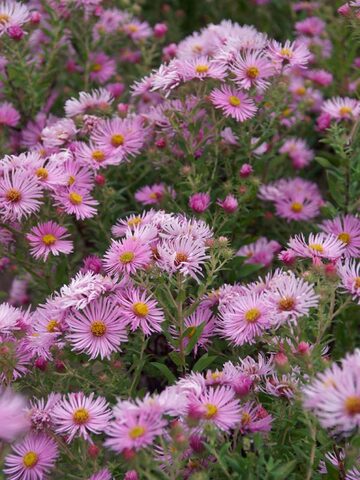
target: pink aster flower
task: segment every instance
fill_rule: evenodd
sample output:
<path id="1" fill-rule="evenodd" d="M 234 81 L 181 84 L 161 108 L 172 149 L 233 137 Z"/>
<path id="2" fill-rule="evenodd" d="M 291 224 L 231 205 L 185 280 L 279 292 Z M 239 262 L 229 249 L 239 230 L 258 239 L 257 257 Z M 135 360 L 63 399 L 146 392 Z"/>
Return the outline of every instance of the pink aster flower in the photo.
<path id="1" fill-rule="evenodd" d="M 280 248 L 280 244 L 273 240 L 268 240 L 263 236 L 254 242 L 249 244 L 242 247 L 237 251 L 236 256 L 247 257 L 244 263 L 249 264 L 262 264 L 266 266 L 270 265 L 274 257 L 274 255 Z"/>
<path id="2" fill-rule="evenodd" d="M 111 104 L 113 100 L 113 98 L 110 92 L 102 88 L 97 90 L 93 90 L 90 92 L 79 92 L 79 99 L 72 98 L 66 101 L 65 106 L 65 112 L 67 117 L 73 117 L 94 111 L 98 110 L 101 111 L 110 111 Z"/>
<path id="3" fill-rule="evenodd" d="M 311 258 L 315 261 L 320 259 L 337 260 L 343 255 L 346 247 L 344 243 L 335 236 L 331 234 L 320 233 L 316 234 L 310 233 L 308 240 L 306 241 L 303 235 L 295 235 L 295 237 L 291 237 L 287 247 L 299 257 Z"/>
<path id="4" fill-rule="evenodd" d="M 263 332 L 271 326 L 273 311 L 268 305 L 264 296 L 256 294 L 239 296 L 232 303 L 230 307 L 222 311 L 220 330 L 223 336 L 232 342 L 236 345 L 242 345 L 248 343 L 254 343 L 256 337 L 260 336 Z"/>
<path id="5" fill-rule="evenodd" d="M 238 202 L 236 198 L 232 195 L 228 194 L 225 198 L 224 200 L 218 199 L 217 201 L 217 205 L 218 205 L 227 213 L 231 214 L 235 212 L 238 208 Z"/>
<path id="6" fill-rule="evenodd" d="M 275 207 L 276 213 L 279 217 L 284 218 L 289 222 L 292 221 L 308 221 L 314 218 L 320 214 L 320 208 L 323 204 L 323 201 L 321 197 L 317 195 L 311 195 L 311 192 L 293 191 L 283 196 L 283 198 L 279 199 L 275 202 Z"/>
<path id="7" fill-rule="evenodd" d="M 301 169 L 307 166 L 312 161 L 314 157 L 314 153 L 308 146 L 305 140 L 296 138 L 287 139 L 279 150 L 279 153 L 288 155 L 292 161 L 293 166 L 297 169 Z"/>
<path id="8" fill-rule="evenodd" d="M 63 118 L 48 126 L 43 129 L 41 133 L 41 138 L 45 148 L 50 148 L 63 146 L 68 142 L 73 139 L 77 131 L 75 123 L 71 119 Z"/>
<path id="9" fill-rule="evenodd" d="M 235 397 L 233 390 L 228 387 L 222 386 L 215 389 L 211 387 L 204 391 L 198 396 L 194 395 L 190 395 L 188 403 L 188 416 L 191 418 L 199 419 L 212 424 L 224 431 L 228 431 L 236 426 L 239 422 L 241 418 L 239 401 Z"/>
<path id="10" fill-rule="evenodd" d="M 147 22 L 142 22 L 134 18 L 129 21 L 130 22 L 122 24 L 122 29 L 134 42 L 138 42 L 144 40 L 152 35 L 152 30 L 150 26 Z"/>
<path id="11" fill-rule="evenodd" d="M 88 480 L 112 480 L 113 477 L 112 476 L 111 472 L 106 468 L 99 470 L 98 472 L 90 476 Z"/>
<path id="12" fill-rule="evenodd" d="M 5 0 L 0 3 L 0 16 L 1 20 L 0 25 L 0 37 L 12 27 L 19 27 L 30 20 L 30 12 L 28 8 L 25 4 L 11 0 Z"/>
<path id="13" fill-rule="evenodd" d="M 0 178 L 0 213 L 5 219 L 9 220 L 20 221 L 24 218 L 38 211 L 41 204 L 42 190 L 38 183 L 34 178 L 30 178 L 27 172 L 20 169 L 9 171 L 5 171 L 3 178 Z"/>
<path id="14" fill-rule="evenodd" d="M 322 113 L 329 115 L 331 119 L 338 120 L 356 120 L 360 115 L 360 102 L 355 99 L 347 97 L 336 97 L 325 101 L 322 106 Z"/>
<path id="15" fill-rule="evenodd" d="M 166 423 L 162 418 L 160 412 L 153 410 L 147 410 L 140 407 L 128 406 L 123 406 L 120 402 L 117 409 L 116 419 L 110 424 L 106 432 L 108 437 L 105 442 L 105 446 L 118 453 L 120 453 L 126 449 L 139 450 L 153 444 L 155 438 L 163 434 Z"/>
<path id="16" fill-rule="evenodd" d="M 87 397 L 81 392 L 78 393 L 71 393 L 63 397 L 63 399 L 57 403 L 53 411 L 54 420 L 56 425 L 56 433 L 67 435 L 67 443 L 70 443 L 75 436 L 83 437 L 86 440 L 91 441 L 89 433 L 98 434 L 102 433 L 106 428 L 111 417 L 111 412 L 104 397 L 98 397 L 94 400 L 94 392 Z"/>
<path id="17" fill-rule="evenodd" d="M 150 246 L 134 238 L 125 238 L 124 240 L 118 241 L 113 240 L 109 248 L 104 255 L 104 262 L 105 270 L 112 274 L 120 273 L 129 275 L 146 268 L 150 264 L 152 252 Z"/>
<path id="18" fill-rule="evenodd" d="M 46 261 L 50 253 L 56 256 L 60 253 L 68 254 L 73 251 L 73 242 L 65 239 L 70 236 L 65 228 L 50 220 L 49 222 L 41 223 L 31 229 L 30 233 L 27 234 L 26 237 L 30 244 L 31 248 L 31 254 L 37 259 L 41 258 Z"/>
<path id="19" fill-rule="evenodd" d="M 343 264 L 340 263 L 337 267 L 338 274 L 341 280 L 341 287 L 347 292 L 351 293 L 353 300 L 358 302 L 360 305 L 360 264 L 353 260 L 346 259 Z"/>
<path id="20" fill-rule="evenodd" d="M 252 87 L 256 87 L 261 91 L 267 88 L 269 84 L 269 80 L 274 74 L 274 68 L 270 60 L 260 52 L 248 51 L 243 56 L 239 55 L 235 60 L 231 69 L 235 76 L 235 81 L 239 87 L 247 90 Z"/>
<path id="21" fill-rule="evenodd" d="M 323 427 L 329 429 L 333 432 L 339 434 L 348 435 L 360 427 L 360 386 L 359 382 L 360 370 L 360 350 L 358 349 L 352 354 L 348 354 L 341 362 L 341 366 L 334 365 L 318 375 L 314 381 L 303 389 L 304 401 L 304 406 L 314 412 Z"/>
<path id="22" fill-rule="evenodd" d="M 12 306 L 7 303 L 0 303 L 0 335 L 5 333 L 9 333 L 19 328 L 18 324 L 22 318 L 23 314 L 21 310 Z"/>
<path id="23" fill-rule="evenodd" d="M 58 401 L 61 399 L 61 394 L 55 393 L 50 393 L 47 399 L 43 398 L 39 399 L 33 399 L 30 404 L 30 408 L 28 410 L 28 415 L 30 419 L 32 429 L 38 432 L 48 430 L 53 430 L 54 426 L 53 417 L 53 410 Z"/>
<path id="24" fill-rule="evenodd" d="M 258 432 L 269 432 L 271 429 L 271 424 L 273 420 L 272 416 L 268 413 L 262 405 L 256 404 L 253 402 L 248 402 L 241 406 L 241 415 L 240 430 L 242 434 Z"/>
<path id="25" fill-rule="evenodd" d="M 10 480 L 36 480 L 46 478 L 55 464 L 57 458 L 59 454 L 57 445 L 55 441 L 45 434 L 35 434 L 31 433 L 20 442 L 13 445 L 12 452 L 5 457 L 5 466 L 4 471 Z"/>
<path id="26" fill-rule="evenodd" d="M 305 68 L 311 57 L 311 53 L 305 45 L 304 43 L 297 41 L 291 43 L 288 39 L 283 45 L 276 41 L 272 41 L 269 45 L 269 55 L 274 62 L 274 65 L 281 69 L 287 70 L 291 67 L 296 67 Z"/>
<path id="27" fill-rule="evenodd" d="M 223 80 L 226 75 L 226 67 L 222 64 L 212 60 L 205 56 L 202 56 L 191 59 L 185 60 L 178 65 L 179 70 L 185 82 L 193 79 L 197 79 L 202 80 L 206 78 L 210 78 L 214 79 Z"/>
<path id="28" fill-rule="evenodd" d="M 80 312 L 76 311 L 68 316 L 66 320 L 69 328 L 67 338 L 71 344 L 73 350 L 89 355 L 91 360 L 100 356 L 101 360 L 105 358 L 110 359 L 112 352 L 120 350 L 120 343 L 127 341 L 125 325 L 125 320 L 121 317 L 121 313 L 112 300 L 108 297 L 101 297 L 93 301 Z"/>
<path id="29" fill-rule="evenodd" d="M 160 184 L 156 184 L 145 186 L 136 191 L 134 197 L 136 201 L 144 205 L 153 205 L 160 204 L 164 198 L 166 194 L 170 195 L 173 198 L 175 198 L 175 193 L 172 188 L 167 186 L 163 183 L 158 183 Z"/>
<path id="30" fill-rule="evenodd" d="M 115 74 L 116 70 L 116 64 L 115 60 L 111 58 L 103 52 L 95 53 L 91 52 L 89 58 L 91 63 L 90 66 L 90 79 L 101 84 L 105 83 Z"/>
<path id="31" fill-rule="evenodd" d="M 18 124 L 20 120 L 20 116 L 19 112 L 15 109 L 11 103 L 7 102 L 4 102 L 0 104 L 0 128 L 2 125 L 7 126 L 14 127 Z"/>
<path id="32" fill-rule="evenodd" d="M 318 36 L 322 34 L 325 29 L 325 23 L 321 18 L 317 17 L 309 17 L 304 20 L 297 22 L 296 21 L 295 27 L 296 31 L 301 34 L 312 36 Z"/>
<path id="33" fill-rule="evenodd" d="M 161 243 L 158 247 L 158 252 L 159 258 L 158 262 L 161 268 L 162 268 L 170 273 L 179 272 L 186 276 L 188 275 L 197 280 L 199 275 L 202 275 L 201 270 L 204 263 L 209 257 L 206 253 L 206 249 L 202 241 L 193 239 L 188 237 L 177 237 L 172 240 L 168 240 Z"/>
<path id="34" fill-rule="evenodd" d="M 275 312 L 274 319 L 275 324 L 281 324 L 289 320 L 295 321 L 301 317 L 309 314 L 310 308 L 318 306 L 319 300 L 319 296 L 315 294 L 314 287 L 303 279 L 297 277 L 292 273 L 285 273 L 274 281 L 274 286 L 265 295 L 266 299 L 271 307 Z"/>
<path id="35" fill-rule="evenodd" d="M 15 438 L 27 431 L 30 426 L 29 420 L 26 414 L 26 399 L 22 396 L 15 393 L 9 389 L 0 389 L 0 422 L 1 426 L 0 437 L 1 441 L 10 442 L 14 441 Z"/>
<path id="36" fill-rule="evenodd" d="M 76 148 L 75 155 L 78 161 L 81 161 L 81 163 L 92 168 L 96 170 L 103 168 L 109 165 L 115 165 L 119 162 L 116 158 L 111 156 L 104 148 L 90 142 L 90 145 L 83 142 L 76 143 Z"/>
<path id="37" fill-rule="evenodd" d="M 207 210 L 210 204 L 210 195 L 207 193 L 196 193 L 192 195 L 191 195 L 189 199 L 189 206 L 194 212 L 198 213 L 202 213 Z"/>
<path id="38" fill-rule="evenodd" d="M 133 156 L 139 153 L 144 143 L 145 130 L 141 126 L 138 120 L 128 119 L 113 118 L 111 119 L 103 120 L 93 131 L 91 135 L 91 140 L 101 148 L 105 149 L 106 152 L 112 156 L 114 156 L 118 159 L 118 163 L 130 156 Z"/>
<path id="39" fill-rule="evenodd" d="M 98 201 L 91 197 L 91 196 L 87 191 L 77 190 L 72 188 L 67 192 L 60 192 L 54 195 L 54 198 L 57 206 L 65 210 L 66 213 L 70 214 L 74 214 L 77 220 L 83 220 L 87 218 L 90 218 L 96 215 L 96 210 L 94 207 L 98 205 Z"/>
<path id="40" fill-rule="evenodd" d="M 156 300 L 150 295 L 146 291 L 142 291 L 137 288 L 131 288 L 120 292 L 118 296 L 119 308 L 119 313 L 125 323 L 130 325 L 131 330 L 133 331 L 140 327 L 144 334 L 149 335 L 154 331 L 161 332 L 161 324 L 165 319 L 164 313 L 158 305 Z"/>
<path id="41" fill-rule="evenodd" d="M 360 219 L 353 215 L 348 214 L 344 216 L 340 216 L 333 219 L 324 221 L 320 228 L 326 233 L 335 235 L 338 239 L 342 241 L 346 246 L 344 253 L 345 257 L 360 257 Z"/>
<path id="42" fill-rule="evenodd" d="M 255 116 L 257 108 L 254 102 L 244 93 L 234 89 L 226 85 L 224 85 L 218 89 L 214 89 L 210 94 L 210 100 L 216 108 L 221 109 L 226 117 L 231 117 L 240 122 L 242 122 Z"/>

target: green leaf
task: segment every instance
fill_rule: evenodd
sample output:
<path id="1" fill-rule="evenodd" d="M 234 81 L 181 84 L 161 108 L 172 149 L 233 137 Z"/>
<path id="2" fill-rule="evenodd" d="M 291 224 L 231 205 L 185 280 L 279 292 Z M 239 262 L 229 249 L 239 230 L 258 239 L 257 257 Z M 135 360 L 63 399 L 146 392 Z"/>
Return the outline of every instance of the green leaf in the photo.
<path id="1" fill-rule="evenodd" d="M 333 168 L 333 166 L 331 162 L 327 159 L 323 157 L 316 156 L 315 159 L 321 166 L 327 169 L 329 169 Z"/>
<path id="2" fill-rule="evenodd" d="M 272 477 L 277 480 L 286 480 L 288 476 L 295 468 L 297 464 L 297 460 L 293 460 L 291 461 L 286 463 L 276 468 L 276 469 L 271 472 Z"/>
<path id="3" fill-rule="evenodd" d="M 207 368 L 211 363 L 216 360 L 217 356 L 209 356 L 208 353 L 206 353 L 201 357 L 199 358 L 193 367 L 192 371 L 193 370 L 195 372 L 200 372 Z"/>
<path id="4" fill-rule="evenodd" d="M 248 276 L 256 272 L 264 267 L 264 265 L 262 264 L 245 264 L 240 267 L 240 270 L 237 275 L 239 279 L 240 278 L 243 278 Z"/>
<path id="5" fill-rule="evenodd" d="M 181 366 L 182 364 L 182 362 L 179 353 L 175 351 L 174 351 L 170 353 L 169 352 L 169 356 L 174 363 L 178 366 Z"/>
<path id="6" fill-rule="evenodd" d="M 205 327 L 206 323 L 207 322 L 202 322 L 201 324 L 196 327 L 194 327 L 195 331 L 189 340 L 189 342 L 185 349 L 185 354 L 188 355 L 190 354 L 201 335 Z M 183 336 L 186 336 L 187 333 L 191 333 L 187 330 L 192 331 L 193 329 L 194 328 L 190 328 L 185 331 Z"/>
<path id="7" fill-rule="evenodd" d="M 174 384 L 176 382 L 176 378 L 174 375 L 166 365 L 158 362 L 151 362 L 151 366 L 152 365 L 158 369 L 164 376 L 168 381 L 170 385 Z"/>

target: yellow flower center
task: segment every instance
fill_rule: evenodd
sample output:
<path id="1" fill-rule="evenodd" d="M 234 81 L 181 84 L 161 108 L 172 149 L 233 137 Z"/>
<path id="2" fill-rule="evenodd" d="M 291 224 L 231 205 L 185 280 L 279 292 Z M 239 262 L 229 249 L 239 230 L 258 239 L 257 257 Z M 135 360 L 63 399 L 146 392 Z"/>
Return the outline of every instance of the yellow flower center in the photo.
<path id="1" fill-rule="evenodd" d="M 70 186 L 74 184 L 76 179 L 74 176 L 70 175 L 68 181 L 68 186 Z"/>
<path id="2" fill-rule="evenodd" d="M 180 252 L 178 252 L 177 254 L 176 252 L 175 262 L 174 262 L 176 266 L 180 265 L 182 263 L 187 261 L 188 259 L 188 255 L 184 253 Z"/>
<path id="3" fill-rule="evenodd" d="M 105 158 L 105 154 L 100 150 L 94 150 L 92 153 L 92 158 L 97 162 L 101 163 Z"/>
<path id="4" fill-rule="evenodd" d="M 55 320 L 50 320 L 48 323 L 46 328 L 49 333 L 53 333 L 58 327 L 59 326 L 57 321 Z"/>
<path id="5" fill-rule="evenodd" d="M 149 309 L 147 305 L 145 303 L 141 302 L 137 302 L 133 304 L 133 312 L 138 316 L 144 317 L 149 313 Z"/>
<path id="6" fill-rule="evenodd" d="M 280 54 L 283 56 L 287 58 L 292 58 L 293 54 L 293 53 L 290 49 L 286 48 L 282 48 L 280 51 Z"/>
<path id="7" fill-rule="evenodd" d="M 278 303 L 280 310 L 285 311 L 289 311 L 293 309 L 295 305 L 295 302 L 293 298 L 289 297 L 283 297 Z"/>
<path id="8" fill-rule="evenodd" d="M 27 468 L 32 468 L 37 464 L 38 460 L 38 455 L 37 453 L 33 451 L 28 451 L 23 457 L 23 465 Z"/>
<path id="9" fill-rule="evenodd" d="M 57 238 L 53 235 L 51 234 L 47 234 L 42 237 L 42 239 L 43 243 L 47 246 L 51 246 L 52 245 L 56 242 Z"/>
<path id="10" fill-rule="evenodd" d="M 339 109 L 339 112 L 342 117 L 343 116 L 347 116 L 352 114 L 352 108 L 348 106 L 344 106 Z"/>
<path id="11" fill-rule="evenodd" d="M 102 321 L 101 320 L 97 320 L 93 322 L 92 321 L 91 327 L 90 329 L 92 334 L 96 337 L 100 337 L 104 336 L 107 330 L 106 324 Z"/>
<path id="12" fill-rule="evenodd" d="M 188 338 L 192 338 L 196 331 L 196 330 L 195 326 L 190 326 L 188 331 L 187 336 Z"/>
<path id="13" fill-rule="evenodd" d="M 75 192 L 71 192 L 69 195 L 70 202 L 74 205 L 79 205 L 81 204 L 83 199 L 82 195 L 79 194 Z"/>
<path id="14" fill-rule="evenodd" d="M 360 414 L 360 396 L 358 395 L 352 395 L 354 396 L 349 396 L 345 401 L 345 408 L 347 412 L 350 416 L 352 416 Z"/>
<path id="15" fill-rule="evenodd" d="M 46 180 L 48 177 L 48 172 L 46 168 L 41 167 L 36 170 L 36 173 L 37 177 L 43 180 Z"/>
<path id="16" fill-rule="evenodd" d="M 290 108 L 286 108 L 288 109 L 283 110 L 282 114 L 284 117 L 288 117 L 292 114 L 292 110 Z"/>
<path id="17" fill-rule="evenodd" d="M 245 412 L 242 414 L 241 421 L 242 425 L 246 425 L 250 424 L 251 420 L 251 417 L 249 413 Z"/>
<path id="18" fill-rule="evenodd" d="M 217 414 L 218 410 L 217 406 L 213 404 L 207 403 L 209 404 L 205 404 L 205 410 L 206 410 L 204 415 L 206 419 L 210 419 L 214 417 Z"/>
<path id="19" fill-rule="evenodd" d="M 249 323 L 254 323 L 258 320 L 261 315 L 261 313 L 259 309 L 257 308 L 251 308 L 253 309 L 249 309 L 245 314 L 245 320 Z"/>
<path id="20" fill-rule="evenodd" d="M 206 65 L 199 64 L 201 65 L 197 65 L 195 69 L 197 73 L 201 74 L 203 73 L 207 73 L 209 69 L 210 68 Z"/>
<path id="21" fill-rule="evenodd" d="M 0 25 L 3 25 L 4 26 L 10 19 L 9 15 L 5 14 L 0 14 Z"/>
<path id="22" fill-rule="evenodd" d="M 130 32 L 132 33 L 136 33 L 139 29 L 139 27 L 137 25 L 133 24 L 129 24 L 127 27 Z"/>
<path id="23" fill-rule="evenodd" d="M 15 203 L 19 202 L 21 200 L 22 196 L 20 191 L 12 188 L 6 192 L 6 197 L 7 201 Z"/>
<path id="24" fill-rule="evenodd" d="M 231 106 L 236 107 L 240 106 L 241 102 L 241 101 L 237 96 L 231 95 L 228 99 L 229 102 Z"/>
<path id="25" fill-rule="evenodd" d="M 301 86 L 303 87 L 298 87 L 295 91 L 296 94 L 301 96 L 305 95 L 306 91 L 305 87 Z"/>
<path id="26" fill-rule="evenodd" d="M 125 140 L 123 135 L 119 134 L 113 134 L 111 138 L 111 142 L 112 146 L 117 147 L 118 147 L 124 144 L 124 140 Z"/>
<path id="27" fill-rule="evenodd" d="M 356 288 L 360 288 L 360 277 L 356 277 L 354 280 L 355 286 Z"/>
<path id="28" fill-rule="evenodd" d="M 300 213 L 303 209 L 303 205 L 299 202 L 293 202 L 291 206 L 291 210 L 295 213 Z"/>
<path id="29" fill-rule="evenodd" d="M 91 70 L 94 72 L 98 72 L 102 70 L 102 65 L 98 63 L 94 63 L 96 64 L 93 64 Z"/>
<path id="30" fill-rule="evenodd" d="M 197 44 L 192 47 L 192 51 L 195 53 L 201 53 L 203 51 L 203 47 L 201 45 Z"/>
<path id="31" fill-rule="evenodd" d="M 145 428 L 139 425 L 137 425 L 129 430 L 129 435 L 131 439 L 136 439 L 143 436 L 145 433 Z"/>
<path id="32" fill-rule="evenodd" d="M 256 67 L 254 66 L 247 69 L 247 76 L 252 79 L 256 79 L 259 75 L 259 69 Z"/>
<path id="33" fill-rule="evenodd" d="M 321 244 L 313 243 L 311 244 L 309 244 L 309 248 L 319 253 L 323 253 L 324 251 L 324 249 L 322 245 Z"/>
<path id="34" fill-rule="evenodd" d="M 84 408 L 80 408 L 76 410 L 75 410 L 73 414 L 73 420 L 76 424 L 81 425 L 85 424 L 88 421 L 89 417 L 89 411 Z"/>
<path id="35" fill-rule="evenodd" d="M 347 245 L 350 243 L 351 239 L 350 235 L 347 233 L 345 232 L 343 232 L 338 235 L 338 239 Z"/>
<path id="36" fill-rule="evenodd" d="M 142 221 L 141 217 L 138 216 L 128 220 L 127 225 L 128 223 L 128 226 L 132 227 L 137 225 L 141 223 Z"/>
<path id="37" fill-rule="evenodd" d="M 134 259 L 135 255 L 133 252 L 129 251 L 122 253 L 119 257 L 120 262 L 125 264 L 129 263 Z"/>

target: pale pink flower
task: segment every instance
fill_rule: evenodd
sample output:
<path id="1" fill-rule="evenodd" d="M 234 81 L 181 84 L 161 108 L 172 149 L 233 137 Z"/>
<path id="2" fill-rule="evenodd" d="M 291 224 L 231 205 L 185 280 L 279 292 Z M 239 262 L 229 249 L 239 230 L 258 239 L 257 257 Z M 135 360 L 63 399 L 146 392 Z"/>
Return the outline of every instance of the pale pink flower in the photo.
<path id="1" fill-rule="evenodd" d="M 37 259 L 42 258 L 45 262 L 50 254 L 57 256 L 59 253 L 70 254 L 73 250 L 73 242 L 67 239 L 69 236 L 67 229 L 52 221 L 40 223 L 37 226 L 33 227 L 26 237 L 30 244 L 31 248 L 31 254 Z"/>

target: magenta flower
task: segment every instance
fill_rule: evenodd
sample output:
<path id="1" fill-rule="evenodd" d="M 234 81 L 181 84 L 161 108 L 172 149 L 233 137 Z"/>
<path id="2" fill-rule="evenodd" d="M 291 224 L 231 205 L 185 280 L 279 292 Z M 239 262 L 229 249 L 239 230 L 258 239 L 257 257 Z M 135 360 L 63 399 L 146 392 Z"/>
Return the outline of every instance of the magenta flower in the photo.
<path id="1" fill-rule="evenodd" d="M 0 25 L 0 36 L 1 36 L 8 31 L 10 27 L 19 27 L 30 20 L 30 12 L 28 8 L 25 4 L 18 2 L 10 0 L 6 0 L 1 2 L 0 7 L 0 16 L 1 20 Z"/>
<path id="2" fill-rule="evenodd" d="M 309 148 L 305 140 L 297 138 L 291 138 L 286 140 L 282 146 L 279 150 L 279 153 L 288 155 L 292 161 L 293 166 L 297 169 L 301 169 L 309 165 L 309 163 L 313 160 L 314 156 L 314 152 Z"/>
<path id="3" fill-rule="evenodd" d="M 344 243 L 346 247 L 344 253 L 345 257 L 360 257 L 360 219 L 357 217 L 349 214 L 344 216 L 340 216 L 333 219 L 324 221 L 320 227 L 326 233 L 335 235 L 340 241 Z"/>
<path id="4" fill-rule="evenodd" d="M 189 206 L 194 212 L 198 213 L 202 213 L 207 210 L 210 204 L 210 195 L 207 193 L 196 193 L 189 197 Z"/>
<path id="5" fill-rule="evenodd" d="M 64 209 L 66 213 L 75 215 L 77 220 L 83 220 L 87 218 L 91 218 L 96 215 L 96 208 L 93 208 L 98 205 L 98 201 L 93 198 L 87 191 L 80 190 L 76 190 L 72 188 L 67 192 L 61 192 L 57 193 L 54 197 L 57 206 Z"/>
<path id="6" fill-rule="evenodd" d="M 35 434 L 31 433 L 20 442 L 13 445 L 12 449 L 13 453 L 8 454 L 5 458 L 5 466 L 4 471 L 10 480 L 39 480 L 47 477 L 54 465 L 59 453 L 58 448 L 55 441 L 45 434 Z"/>
<path id="7" fill-rule="evenodd" d="M 182 342 L 184 349 L 187 346 L 190 340 L 196 332 L 196 327 L 197 327 L 204 323 L 205 325 L 200 336 L 197 341 L 194 347 L 194 355 L 197 355 L 198 349 L 203 348 L 207 349 L 207 348 L 211 341 L 211 337 L 215 334 L 215 320 L 212 311 L 208 308 L 198 307 L 193 314 L 185 318 L 184 323 L 184 327 L 187 334 L 183 337 Z M 177 338 L 178 332 L 174 327 L 170 327 L 170 331 L 173 337 Z"/>
<path id="8" fill-rule="evenodd" d="M 14 127 L 18 124 L 20 120 L 20 116 L 19 112 L 15 109 L 11 103 L 7 102 L 4 102 L 0 104 L 0 128 L 2 125 L 7 126 Z"/>
<path id="9" fill-rule="evenodd" d="M 270 328 L 273 320 L 273 310 L 268 306 L 264 296 L 255 294 L 236 297 L 234 301 L 228 308 L 223 310 L 221 314 L 221 321 L 220 330 L 223 336 L 236 345 L 242 345 L 248 343 L 254 343 L 256 337 L 260 336 L 264 331 Z"/>
<path id="10" fill-rule="evenodd" d="M 269 54 L 275 65 L 276 66 L 281 69 L 287 70 L 291 67 L 299 67 L 304 68 L 310 60 L 311 54 L 305 44 L 299 41 L 291 42 L 288 39 L 283 46 L 278 41 L 272 41 L 269 46 Z"/>
<path id="11" fill-rule="evenodd" d="M 30 423 L 26 413 L 26 402 L 25 398 L 9 389 L 0 389 L 0 425 L 1 423 L 0 440 L 7 442 L 11 442 L 15 440 L 15 438 L 27 431 L 30 427 Z"/>
<path id="12" fill-rule="evenodd" d="M 163 183 L 158 183 L 160 184 L 156 184 L 145 186 L 136 191 L 134 196 L 135 200 L 144 205 L 153 205 L 160 204 L 166 194 L 170 196 L 174 199 L 176 195 L 174 190 L 168 186 Z"/>
<path id="13" fill-rule="evenodd" d="M 265 90 L 269 84 L 269 79 L 275 74 L 274 68 L 270 60 L 261 53 L 259 52 L 254 52 L 250 51 L 245 53 L 243 56 L 239 55 L 235 60 L 231 69 L 235 76 L 235 81 L 239 87 L 247 90 L 252 87 L 256 87 L 260 90 Z"/>
<path id="14" fill-rule="evenodd" d="M 20 221 L 24 218 L 38 211 L 41 204 L 42 190 L 38 183 L 34 178 L 30 178 L 27 172 L 18 168 L 17 170 L 5 171 L 3 178 L 0 178 L 0 213 L 6 220 Z"/>
<path id="15" fill-rule="evenodd" d="M 202 80 L 206 78 L 211 78 L 215 79 L 222 80 L 226 77 L 226 67 L 222 64 L 212 60 L 205 56 L 202 56 L 191 59 L 187 59 L 177 65 L 185 82 L 193 79 L 197 79 Z"/>
<path id="16" fill-rule="evenodd" d="M 98 397 L 94 400 L 94 392 L 87 397 L 81 392 L 77 393 L 71 393 L 64 397 L 61 401 L 57 403 L 53 411 L 54 421 L 56 425 L 56 433 L 67 435 L 67 443 L 70 443 L 75 436 L 83 437 L 86 440 L 91 441 L 89 433 L 98 434 L 102 433 L 106 428 L 111 417 L 111 412 L 106 401 L 103 397 Z"/>
<path id="17" fill-rule="evenodd" d="M 120 241 L 112 240 L 110 247 L 106 252 L 104 256 L 104 264 L 105 270 L 112 274 L 120 273 L 129 275 L 135 273 L 139 270 L 143 270 L 150 264 L 152 253 L 150 246 L 134 238 L 126 238 Z"/>
<path id="18" fill-rule="evenodd" d="M 113 478 L 111 473 L 107 468 L 103 468 L 96 473 L 90 476 L 88 480 L 112 480 Z"/>
<path id="19" fill-rule="evenodd" d="M 198 396 L 194 394 L 189 396 L 188 411 L 188 415 L 190 418 L 201 419 L 206 423 L 207 422 L 213 424 L 221 430 L 226 431 L 236 427 L 241 418 L 239 401 L 235 397 L 233 390 L 228 387 L 222 386 L 215 389 L 211 387 L 204 391 Z"/>
<path id="20" fill-rule="evenodd" d="M 65 112 L 67 117 L 73 117 L 94 111 L 98 110 L 103 111 L 109 111 L 113 98 L 110 92 L 102 88 L 88 92 L 79 92 L 79 99 L 72 98 L 66 101 L 65 106 Z"/>
<path id="21" fill-rule="evenodd" d="M 66 320 L 69 327 L 69 331 L 67 337 L 74 351 L 83 352 L 89 355 L 91 360 L 100 356 L 101 359 L 110 358 L 111 353 L 120 349 L 120 343 L 127 341 L 127 336 L 125 328 L 125 322 L 115 304 L 110 298 L 101 297 L 92 302 L 80 312 L 75 312 L 69 315 Z"/>
<path id="22" fill-rule="evenodd" d="M 18 324 L 22 318 L 23 314 L 21 310 L 12 306 L 7 303 L 0 303 L 0 335 L 6 334 L 18 329 L 19 328 Z"/>
<path id="23" fill-rule="evenodd" d="M 216 108 L 221 109 L 226 117 L 231 117 L 240 122 L 242 122 L 255 116 L 257 108 L 254 102 L 243 92 L 234 89 L 224 84 L 221 88 L 213 90 L 210 95 L 210 100 Z"/>
<path id="24" fill-rule="evenodd" d="M 337 260 L 343 255 L 346 247 L 344 243 L 335 236 L 331 234 L 320 233 L 316 234 L 310 233 L 308 240 L 306 241 L 303 234 L 294 236 L 296 237 L 291 237 L 288 243 L 288 246 L 290 250 L 300 257 L 311 258 L 314 260 L 323 258 L 330 260 Z"/>
<path id="25" fill-rule="evenodd" d="M 50 253 L 56 256 L 60 253 L 68 254 L 73 251 L 73 242 L 65 239 L 70 236 L 65 228 L 52 221 L 44 223 L 41 223 L 31 229 L 30 233 L 27 234 L 26 237 L 30 244 L 31 248 L 31 254 L 37 259 L 41 258 L 46 261 Z"/>
<path id="26" fill-rule="evenodd" d="M 102 84 L 106 83 L 116 72 L 116 64 L 115 60 L 111 58 L 103 52 L 95 53 L 91 52 L 89 58 L 91 62 L 90 69 L 90 79 L 95 82 Z"/>
<path id="27" fill-rule="evenodd" d="M 131 288 L 119 292 L 118 296 L 119 310 L 118 310 L 123 322 L 130 325 L 131 330 L 133 331 L 140 327 L 144 334 L 149 335 L 154 331 L 161 332 L 161 324 L 165 319 L 164 313 L 157 303 L 155 299 L 145 291 L 135 288 Z"/>
<path id="28" fill-rule="evenodd" d="M 347 97 L 336 97 L 325 101 L 322 106 L 322 113 L 329 115 L 331 119 L 338 120 L 356 120 L 360 115 L 360 102 L 355 99 Z"/>
<path id="29" fill-rule="evenodd" d="M 217 200 L 217 204 L 227 213 L 231 214 L 235 212 L 238 208 L 238 202 L 236 198 L 232 195 L 228 194 L 225 198 L 224 200 L 219 199 Z"/>
<path id="30" fill-rule="evenodd" d="M 360 264 L 353 260 L 346 259 L 343 264 L 338 264 L 337 268 L 341 281 L 341 285 L 345 291 L 351 293 L 353 300 L 358 302 L 360 305 Z"/>
<path id="31" fill-rule="evenodd" d="M 242 434 L 258 432 L 269 432 L 271 429 L 271 424 L 273 420 L 272 416 L 268 413 L 262 405 L 256 404 L 252 402 L 248 402 L 241 406 L 241 423 L 240 430 Z"/>
<path id="32" fill-rule="evenodd" d="M 247 245 L 243 246 L 237 251 L 236 256 L 247 257 L 244 263 L 249 264 L 262 264 L 266 266 L 270 265 L 274 257 L 274 254 L 281 248 L 279 242 L 272 240 L 268 241 L 266 237 L 261 237 L 254 242 Z"/>

